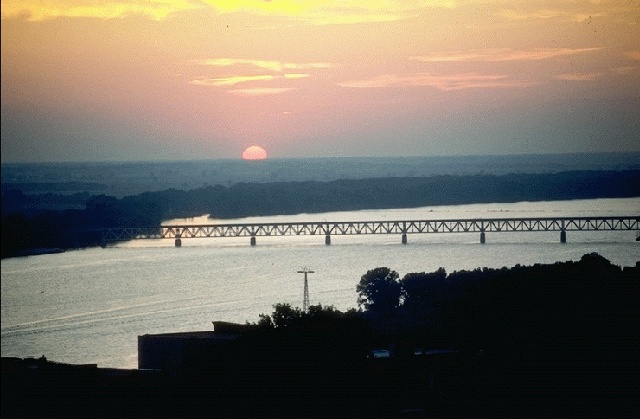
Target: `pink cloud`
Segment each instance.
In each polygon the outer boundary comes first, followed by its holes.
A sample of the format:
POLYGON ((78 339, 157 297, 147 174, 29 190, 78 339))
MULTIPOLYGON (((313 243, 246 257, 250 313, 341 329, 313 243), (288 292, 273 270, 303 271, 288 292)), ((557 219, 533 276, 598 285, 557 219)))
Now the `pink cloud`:
POLYGON ((257 81, 266 81, 273 80, 275 77, 271 75, 255 75, 253 76, 233 76, 221 78, 200 78, 190 81, 189 83, 194 85, 215 86, 232 86, 236 84, 257 81))
POLYGON ((241 96, 260 96, 280 94, 290 92, 288 91, 297 90, 294 88, 248 88, 246 89, 239 89, 229 90, 228 93, 241 96))
POLYGON ((369 79, 342 82, 337 84, 342 87, 361 88, 411 87, 433 87, 443 91, 450 91, 474 88, 497 88, 520 87, 529 87, 535 83, 514 80, 510 80, 508 75, 485 75, 477 73, 468 73, 448 75, 438 75, 430 73, 413 73, 415 74, 404 75, 392 74, 379 76, 369 79))
POLYGON ((590 47, 588 48, 540 48, 525 50, 506 48, 471 50, 467 52, 442 53, 411 57, 412 60, 423 62, 471 62, 476 61, 495 62, 518 61, 536 61, 559 57, 592 52, 603 49, 603 47, 590 47))
POLYGON ((602 73, 593 73, 575 72, 573 73, 565 73, 556 75, 553 77, 560 80, 571 81, 591 81, 597 79, 602 73))
POLYGON ((586 12, 579 12, 570 10, 552 9, 541 9, 529 11, 518 11, 511 9, 502 9, 499 14, 506 19, 518 21, 531 20, 540 20, 557 18, 565 21, 576 22, 584 22, 596 17, 604 16, 604 13, 594 11, 590 13, 586 12))
POLYGON ((640 61, 640 50, 632 50, 634 51, 629 51, 624 54, 627 58, 636 61, 640 61))

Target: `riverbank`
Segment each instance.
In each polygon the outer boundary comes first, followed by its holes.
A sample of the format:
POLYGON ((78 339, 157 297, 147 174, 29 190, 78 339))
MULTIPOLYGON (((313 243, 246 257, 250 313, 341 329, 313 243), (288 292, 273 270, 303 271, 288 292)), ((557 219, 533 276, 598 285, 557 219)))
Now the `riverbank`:
POLYGON ((28 249, 22 249, 16 252, 13 256, 16 257, 33 256, 37 255, 52 254, 56 254, 65 252, 65 249, 59 248, 32 248, 28 249))

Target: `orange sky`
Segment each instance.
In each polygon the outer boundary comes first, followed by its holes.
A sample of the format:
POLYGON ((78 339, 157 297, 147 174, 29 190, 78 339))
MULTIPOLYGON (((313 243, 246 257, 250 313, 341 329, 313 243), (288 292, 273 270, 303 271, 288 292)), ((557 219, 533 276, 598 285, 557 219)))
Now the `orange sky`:
POLYGON ((260 145, 271 158, 307 156, 498 154, 616 151, 640 151, 640 2, 625 0, 448 0, 402 1, 276 0, 266 1, 108 0, 2 0, 2 161, 73 161, 238 158, 248 145, 260 145))

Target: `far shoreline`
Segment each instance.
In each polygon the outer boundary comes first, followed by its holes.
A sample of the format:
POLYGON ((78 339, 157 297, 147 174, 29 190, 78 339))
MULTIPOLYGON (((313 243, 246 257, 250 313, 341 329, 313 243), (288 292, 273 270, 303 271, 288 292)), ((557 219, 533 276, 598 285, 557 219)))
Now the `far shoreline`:
POLYGON ((20 257, 33 256, 51 254, 55 254, 64 253, 66 249, 58 248, 30 248, 28 249, 24 249, 17 252, 13 257, 20 257))
POLYGON ((202 224, 247 223, 292 222, 343 221, 370 221, 374 219, 386 219, 385 213, 392 211, 399 211, 415 213, 415 219, 451 219, 446 215, 453 210, 467 207, 471 210, 477 206, 496 206, 487 212, 501 215, 490 218, 509 218, 508 214, 518 213, 525 206, 540 206, 553 205, 564 206, 568 204, 577 208, 584 205, 585 209, 579 210, 580 214, 566 212, 556 209, 549 213, 549 217, 558 216, 603 216, 607 211, 610 203, 624 204, 629 203, 629 214, 607 214, 611 215, 629 215, 637 212, 640 207, 640 197, 627 197, 625 198, 594 198, 580 199, 528 201, 484 203, 471 203, 452 205, 440 205, 390 208, 386 209, 362 209, 347 211, 305 212, 294 214, 289 214, 254 216, 235 218, 215 218, 208 214, 190 217, 169 219, 162 222, 161 226, 178 224, 187 226, 202 224), (595 211, 590 204, 601 204, 595 211))

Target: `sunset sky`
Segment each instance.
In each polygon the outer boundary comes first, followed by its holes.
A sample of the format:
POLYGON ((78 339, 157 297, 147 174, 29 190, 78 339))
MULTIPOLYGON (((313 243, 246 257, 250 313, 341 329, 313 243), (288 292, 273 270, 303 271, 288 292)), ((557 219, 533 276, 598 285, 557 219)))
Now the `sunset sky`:
POLYGON ((245 147, 258 144, 271 158, 333 156, 410 156, 628 151, 640 151, 640 0, 373 0, 351 1, 329 0, 2 0, 2 121, 1 162, 157 160, 240 158, 245 147))

